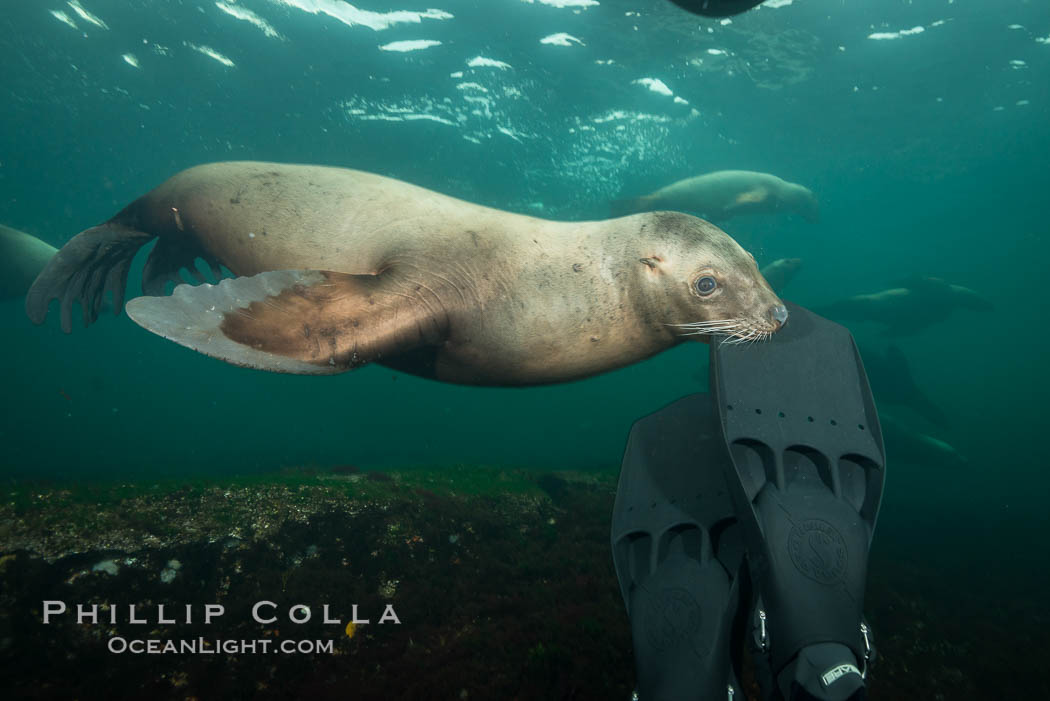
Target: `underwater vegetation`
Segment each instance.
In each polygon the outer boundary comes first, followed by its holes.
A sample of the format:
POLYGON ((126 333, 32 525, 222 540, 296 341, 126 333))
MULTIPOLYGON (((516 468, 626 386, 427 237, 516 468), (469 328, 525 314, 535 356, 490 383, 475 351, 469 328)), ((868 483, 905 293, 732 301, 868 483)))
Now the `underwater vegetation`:
MULTIPOLYGON (((5 485, 0 506, 0 667, 11 698, 54 699, 321 698, 390 699, 628 699, 634 683, 629 628, 609 556, 608 523, 615 490, 615 475, 459 466, 436 471, 349 472, 342 466, 332 472, 311 470, 219 480, 5 485), (330 654, 119 654, 119 665, 106 647, 108 639, 331 641, 330 654), (100 605, 99 623, 76 624, 74 604, 100 605), (44 601, 65 601, 70 610, 41 626, 44 601), (304 624, 291 624, 286 614, 296 603, 309 606, 314 615, 304 624), (259 601, 272 602, 273 623, 256 623, 251 608, 259 601), (223 616, 206 626, 202 612, 209 603, 224 606, 223 616), (387 603, 395 608, 400 624, 377 624, 387 603), (149 625, 129 624, 127 606, 133 604, 149 625), (338 624, 324 625, 320 612, 326 604, 338 624), (160 603, 177 623, 157 623, 160 603), (350 621, 354 604, 367 625, 350 621), (183 622, 185 605, 192 605, 193 622, 183 622), (117 623, 108 622, 110 607, 117 607, 117 623)), ((867 602, 880 654, 871 681, 872 698, 1003 699, 1031 682, 1022 671, 1048 653, 1045 614, 1032 616, 1042 580, 1018 581, 1015 567, 1003 565, 964 588, 944 586, 945 577, 964 576, 959 562, 947 567, 934 546, 881 550, 876 540, 867 602)), ((745 676, 745 686, 757 700, 757 686, 745 676)))

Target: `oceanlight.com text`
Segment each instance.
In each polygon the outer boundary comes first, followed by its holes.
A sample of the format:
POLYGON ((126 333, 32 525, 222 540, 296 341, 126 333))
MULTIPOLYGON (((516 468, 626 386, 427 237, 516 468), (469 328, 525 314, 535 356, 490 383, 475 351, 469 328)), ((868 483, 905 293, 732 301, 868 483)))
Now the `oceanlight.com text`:
POLYGON ((334 640, 278 640, 267 639, 245 640, 199 638, 178 640, 142 639, 129 639, 119 636, 114 636, 108 639, 107 646, 110 652, 116 654, 225 654, 229 655, 242 654, 334 654, 334 640))

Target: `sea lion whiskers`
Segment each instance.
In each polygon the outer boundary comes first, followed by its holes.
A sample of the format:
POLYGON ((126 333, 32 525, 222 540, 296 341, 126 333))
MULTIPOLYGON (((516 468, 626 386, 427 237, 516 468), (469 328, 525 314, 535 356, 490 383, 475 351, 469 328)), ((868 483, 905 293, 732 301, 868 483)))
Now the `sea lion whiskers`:
POLYGON ((665 324, 669 326, 683 328, 701 328, 729 323, 735 323, 743 321, 739 318, 729 318, 695 322, 689 322, 674 324, 665 324))
POLYGON ((772 335, 772 332, 767 330, 761 330, 757 332, 756 338, 752 339, 751 343, 760 343, 769 341, 772 335))
POLYGON ((731 318, 706 321, 681 323, 677 324, 666 324, 664 325, 687 330, 681 335, 696 335, 706 333, 712 331, 720 331, 735 328, 743 324, 745 320, 738 318, 731 318))
POLYGON ((721 341, 719 345, 730 344, 728 345, 746 344, 754 341, 761 332, 754 328, 749 328, 746 334, 742 335, 732 335, 728 336, 721 341))
POLYGON ((750 326, 744 319, 726 319, 703 322, 696 322, 681 324, 668 324, 672 326, 689 329, 680 335, 719 336, 725 337, 719 343, 742 344, 747 344, 769 340, 773 332, 750 326))
POLYGON ((680 335, 685 336, 733 336, 739 333, 740 324, 723 327, 716 327, 694 330, 680 335))
POLYGON ((748 342, 748 345, 752 345, 756 343, 761 343, 769 340, 771 333, 767 331, 758 331, 754 337, 748 342))
POLYGON ((734 335, 738 332, 739 326, 737 325, 727 327, 718 327, 707 329, 698 329, 681 335, 688 336, 694 335, 701 336, 708 336, 721 335, 730 336, 734 335))
POLYGON ((724 336, 722 343, 734 338, 734 343, 749 339, 756 330, 749 326, 747 320, 740 318, 725 319, 677 324, 666 324, 670 326, 686 330, 679 335, 688 336, 724 336))

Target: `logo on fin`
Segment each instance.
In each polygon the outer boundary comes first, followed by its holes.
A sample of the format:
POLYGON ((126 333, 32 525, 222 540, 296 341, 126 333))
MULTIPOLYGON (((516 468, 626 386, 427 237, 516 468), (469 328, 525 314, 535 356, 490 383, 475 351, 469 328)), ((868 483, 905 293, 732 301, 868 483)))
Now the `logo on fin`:
POLYGON ((797 524, 792 528, 789 538, 789 552, 793 563, 801 574, 821 584, 830 585, 838 583, 843 577, 847 569, 848 551, 845 541, 840 533, 828 522, 818 519, 808 519, 797 524))
POLYGON ((848 674, 854 674, 862 676, 859 670, 855 665, 846 663, 837 665, 826 671, 821 677, 821 681, 826 688, 839 679, 848 674))
POLYGON ((683 588, 673 587, 661 590, 650 599, 646 616, 647 635, 650 645, 658 651, 663 652, 675 649, 685 641, 691 641, 701 628, 702 616, 700 607, 691 593, 683 588))

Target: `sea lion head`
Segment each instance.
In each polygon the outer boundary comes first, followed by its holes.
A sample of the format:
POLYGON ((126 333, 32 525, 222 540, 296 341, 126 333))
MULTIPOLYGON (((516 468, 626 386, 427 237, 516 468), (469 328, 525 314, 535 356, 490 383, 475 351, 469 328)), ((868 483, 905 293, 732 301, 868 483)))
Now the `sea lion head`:
MULTIPOLYGON (((787 278, 793 277, 798 271, 802 264, 802 258, 781 258, 774 261, 761 269, 763 275, 768 281, 771 274, 781 275, 787 278)), ((771 281, 771 286, 775 287, 771 281)))
POLYGON ((800 258, 783 258, 774 261, 760 269, 761 273, 776 294, 780 294, 784 288, 795 276, 801 267, 802 261, 800 258))
POLYGON ((685 214, 673 212, 655 212, 636 216, 640 224, 639 239, 648 252, 639 258, 639 273, 644 278, 648 308, 651 316, 664 316, 653 320, 673 328, 680 335, 710 336, 724 337, 727 342, 746 342, 766 339, 787 322, 788 310, 761 274, 753 257, 725 232, 707 221, 685 214))

